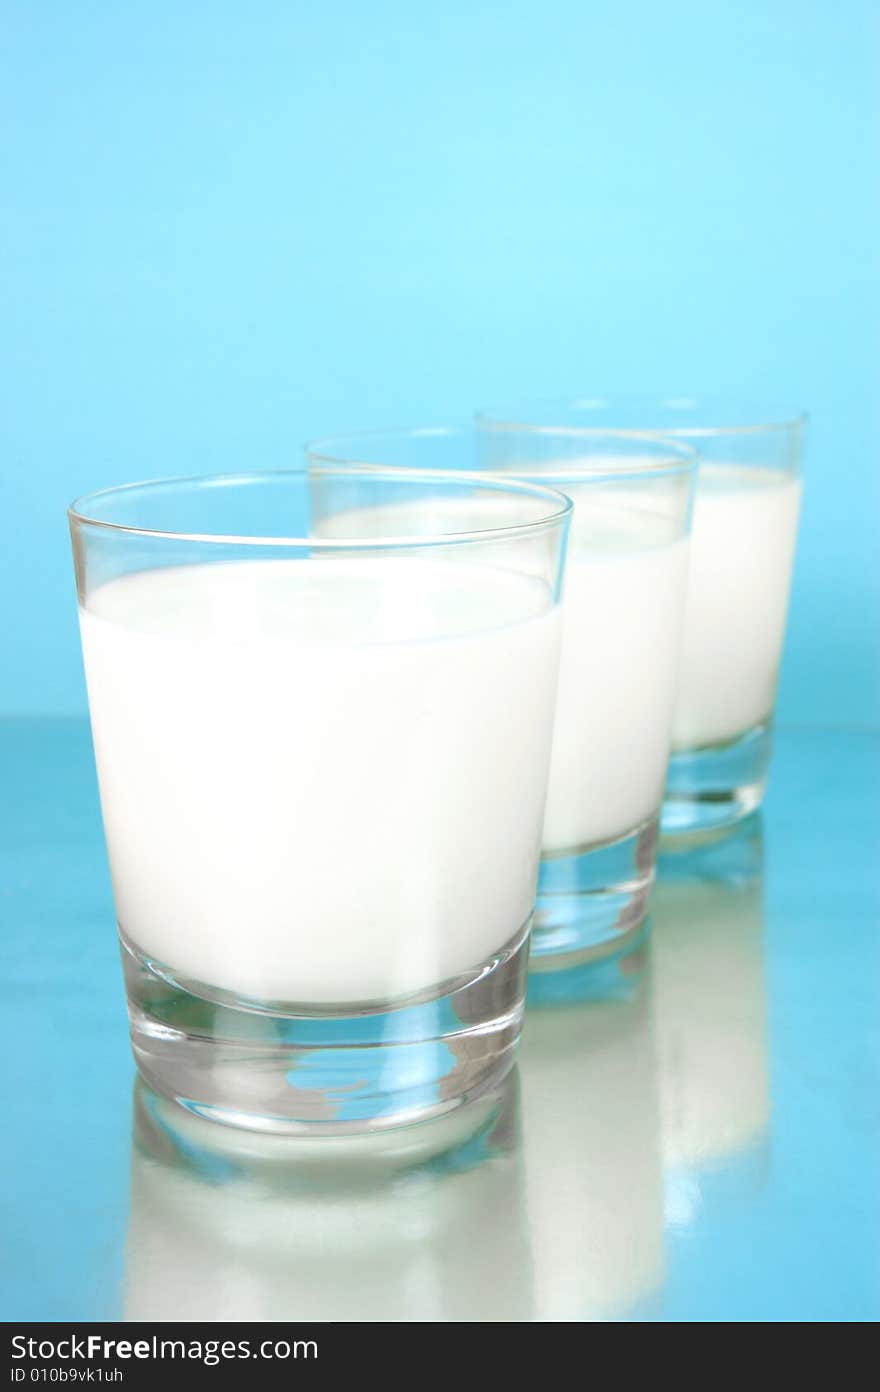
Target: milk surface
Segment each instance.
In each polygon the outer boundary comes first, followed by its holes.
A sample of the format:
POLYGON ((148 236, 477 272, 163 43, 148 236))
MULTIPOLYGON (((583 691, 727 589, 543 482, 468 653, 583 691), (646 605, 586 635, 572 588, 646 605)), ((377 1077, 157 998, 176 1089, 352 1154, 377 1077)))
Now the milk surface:
POLYGON ((699 467, 693 519, 690 569, 679 692, 674 721, 674 749, 691 748, 731 739, 764 720, 772 711, 785 623, 801 489, 800 480, 781 471, 728 464, 703 463, 699 467))
POLYGON ((259 1000, 309 1003, 378 1002, 431 988, 484 962, 521 929, 532 909, 547 777, 561 620, 542 581, 497 568, 430 559, 322 558, 304 561, 248 561, 144 571, 105 583, 90 594, 80 619, 103 813, 119 924, 124 937, 177 976, 259 1000))

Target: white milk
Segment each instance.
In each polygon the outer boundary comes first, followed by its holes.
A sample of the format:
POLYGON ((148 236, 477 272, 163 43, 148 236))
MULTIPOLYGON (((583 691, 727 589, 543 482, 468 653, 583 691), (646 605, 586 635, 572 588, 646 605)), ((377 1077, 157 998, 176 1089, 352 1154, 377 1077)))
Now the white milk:
MULTIPOLYGON (((687 569, 687 540, 676 536, 678 525, 673 515, 663 511, 664 499, 643 490, 580 482, 575 461, 570 482, 554 471, 551 481, 575 501, 565 573, 564 632, 549 791, 543 841, 545 851, 564 851, 611 840, 630 831, 657 813, 662 797, 668 759, 687 569)), ((397 503, 337 513, 316 523, 317 535, 371 536, 416 534, 426 512, 417 504, 397 503)), ((480 527, 485 501, 449 499, 443 514, 444 530, 466 532, 480 527)), ((541 564, 534 540, 504 543, 522 570, 541 564)), ((529 518, 528 501, 521 505, 523 521, 529 518)))
POLYGON ((687 540, 669 540, 671 522, 649 512, 592 502, 589 487, 568 489, 576 502, 565 581, 564 636, 544 840, 544 850, 560 851, 612 840, 628 832, 656 814, 661 801, 669 749, 687 561, 687 540))
POLYGON ((764 720, 771 713, 785 622, 801 488, 799 479, 780 471, 729 464, 700 464, 692 530, 690 570, 679 693, 674 724, 674 748, 685 749, 730 739, 764 720))
POLYGON ((437 985, 484 962, 522 928, 532 909, 549 757, 560 623, 542 581, 485 566, 412 558, 323 559, 307 561, 251 561, 152 570, 116 579, 93 590, 80 618, 104 821, 119 924, 124 937, 177 976, 257 999, 317 1003, 390 1000, 437 985))

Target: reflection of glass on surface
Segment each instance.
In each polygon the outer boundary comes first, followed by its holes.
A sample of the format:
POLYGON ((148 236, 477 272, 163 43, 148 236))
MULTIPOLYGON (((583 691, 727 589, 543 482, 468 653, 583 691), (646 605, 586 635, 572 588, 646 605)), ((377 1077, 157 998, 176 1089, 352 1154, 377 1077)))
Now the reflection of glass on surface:
POLYGON ((650 969, 643 948, 629 949, 615 958, 565 975, 585 986, 584 999, 551 1001, 528 1010, 520 1056, 527 1207, 532 1246, 535 1317, 543 1321, 570 1321, 620 1317, 660 1286, 663 1276, 661 1167, 649 985, 650 969))
POLYGON ((661 858, 659 879, 652 902, 655 1021, 660 1087, 664 1162, 670 1187, 671 1219, 687 1221, 693 1197, 685 1180, 716 1171, 748 1157, 762 1159, 770 1112, 766 1033, 762 893, 762 826, 757 813, 727 840, 661 858))
POLYGON ((522 1321, 531 1319, 531 1277, 522 1206, 517 1084, 514 1072, 491 1099, 468 1105, 442 1119, 375 1136, 297 1139, 236 1132, 187 1115, 137 1085, 135 1096, 130 1218, 126 1251, 125 1319, 130 1320, 522 1321))

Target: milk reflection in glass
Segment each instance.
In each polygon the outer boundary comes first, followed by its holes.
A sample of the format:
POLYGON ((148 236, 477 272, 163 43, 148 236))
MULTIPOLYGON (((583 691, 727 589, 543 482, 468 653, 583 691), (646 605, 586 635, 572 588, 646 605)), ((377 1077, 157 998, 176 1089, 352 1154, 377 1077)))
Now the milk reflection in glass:
POLYGON ((532 909, 547 773, 560 620, 542 580, 505 569, 425 558, 325 557, 315 560, 246 561, 169 567, 125 575, 92 589, 81 612, 82 638, 106 832, 120 931, 142 953, 187 978, 249 998, 327 1003, 391 1000, 441 984, 485 961, 523 928, 532 909))
POLYGON ((719 463, 702 463, 698 475, 691 539, 690 577, 686 606, 680 687, 675 716, 673 741, 675 749, 688 749, 728 740, 764 721, 772 711, 779 660, 783 639, 801 490, 798 476, 779 470, 719 463))

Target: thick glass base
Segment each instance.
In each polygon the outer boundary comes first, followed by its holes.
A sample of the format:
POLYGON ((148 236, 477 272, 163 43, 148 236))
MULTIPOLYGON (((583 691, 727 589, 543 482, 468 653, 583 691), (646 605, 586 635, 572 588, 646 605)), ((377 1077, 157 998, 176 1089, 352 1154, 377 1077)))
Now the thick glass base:
POLYGON ((657 818, 652 819, 620 839, 567 854, 546 854, 541 860, 529 972, 561 971, 617 952, 638 933, 645 916, 653 877, 657 838, 657 818))
POLYGON ((683 843, 688 844, 722 834, 754 812, 761 805, 772 751, 771 727, 768 722, 756 726, 732 740, 694 750, 674 752, 670 760, 661 819, 661 833, 664 844, 683 843))
POLYGON ((572 966, 555 969, 549 966, 542 970, 530 971, 527 992, 527 1006, 530 1013, 537 1009, 588 1003, 626 1003, 643 991, 651 927, 650 918, 646 918, 634 930, 624 935, 603 955, 590 957, 572 966))
POLYGON ((258 1180, 263 1195, 272 1189, 321 1189, 325 1194, 353 1184, 373 1191, 377 1181, 421 1171, 425 1166, 444 1173, 466 1168, 485 1159, 484 1144, 488 1137, 508 1151, 519 1141, 519 1078, 515 1067, 498 1083, 481 1091, 479 1097, 444 1115, 411 1126, 346 1135, 276 1134, 213 1125, 154 1092, 138 1076, 133 1089, 133 1146, 137 1152, 208 1181, 258 1180))
POLYGON ((231 1001, 199 983, 174 981, 168 972, 121 939, 133 1052, 141 1077, 156 1093, 205 1118, 264 1133, 337 1135, 385 1129, 442 1115, 498 1085, 513 1063, 522 1020, 528 941, 528 924, 501 951, 463 978, 443 985, 432 997, 310 1011, 305 1007, 231 1001))

